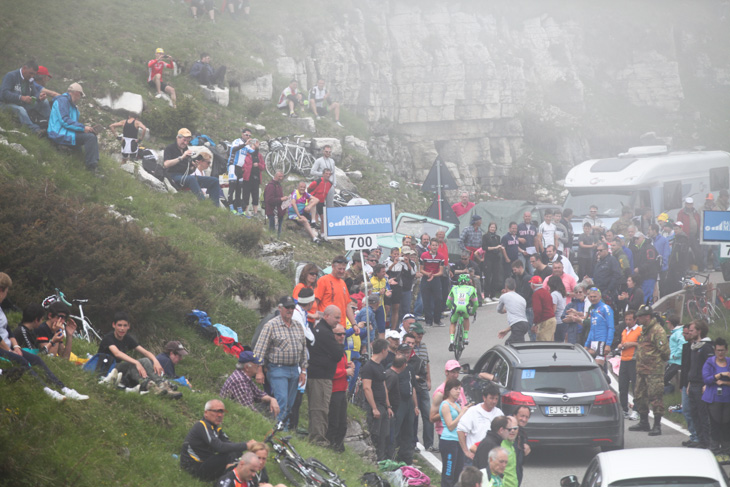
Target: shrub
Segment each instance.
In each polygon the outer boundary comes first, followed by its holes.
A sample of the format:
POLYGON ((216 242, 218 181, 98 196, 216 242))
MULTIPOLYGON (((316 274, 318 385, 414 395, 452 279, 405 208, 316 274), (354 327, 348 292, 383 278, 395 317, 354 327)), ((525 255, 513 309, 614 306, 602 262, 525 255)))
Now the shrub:
POLYGON ((160 107, 154 107, 144 112, 145 123, 156 137, 174 137, 180 128, 185 127, 194 132, 202 111, 200 104, 192 98, 182 96, 177 99, 177 108, 174 109, 167 105, 160 107))
POLYGON ((181 320, 185 312, 197 306, 206 306, 199 293, 203 286, 187 254, 174 247, 165 238, 146 235, 135 223, 124 223, 109 214, 106 208, 61 195, 52 182, 17 180, 0 182, 0 233, 4 236, 0 259, 0 268, 14 279, 12 300, 21 307, 32 301, 39 302, 57 287, 70 297, 90 299, 84 309, 99 330, 109 331, 113 312, 126 309, 132 317, 135 333, 139 339, 163 333, 160 324, 171 319, 181 320))

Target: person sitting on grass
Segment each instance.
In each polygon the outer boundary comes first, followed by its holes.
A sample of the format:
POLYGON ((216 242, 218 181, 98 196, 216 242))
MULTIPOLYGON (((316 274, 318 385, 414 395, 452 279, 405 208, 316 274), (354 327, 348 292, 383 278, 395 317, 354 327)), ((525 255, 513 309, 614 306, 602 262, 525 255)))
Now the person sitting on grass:
POLYGON ((57 301, 48 306, 48 311, 47 320, 39 325, 35 332, 38 341, 39 349, 43 350, 50 355, 55 355, 69 360, 72 351, 73 341, 73 336, 77 329, 77 325, 74 320, 69 317, 70 311, 69 306, 62 302, 57 301))
POLYGON ((161 378, 164 372, 160 363, 154 355, 143 347, 128 333, 130 328, 130 319, 126 312, 117 312, 114 316, 112 327, 114 331, 104 336, 98 348, 98 354, 105 354, 113 356, 117 363, 104 380, 104 382, 123 385, 134 388, 139 391, 149 391, 155 394, 177 399, 181 397, 181 393, 174 390, 173 386, 161 378), (128 354, 134 351, 145 357, 138 360, 128 354))
POLYGON ((296 107, 303 104, 303 95, 298 89, 298 84, 297 80, 291 80, 290 84, 282 91, 276 108, 284 109, 288 109, 289 113, 288 115, 293 118, 297 117, 296 107))
MULTIPOLYGON (((273 487, 270 483, 268 473, 266 470, 266 465, 269 452, 269 448, 265 443, 257 442, 250 450, 250 452, 256 454, 260 462, 260 467, 258 471, 248 483, 248 487, 273 487)), ((287 487, 283 484, 278 484, 275 487, 287 487)))
POLYGON ((310 223, 312 210, 319 202, 319 200, 306 191, 306 181, 300 181, 297 188, 290 196, 291 204, 288 210, 288 216, 290 220, 296 221, 299 225, 303 227, 312 238, 315 244, 321 242, 316 230, 313 229, 310 223))
POLYGON ((323 217, 323 213, 325 202, 332 187, 330 179, 332 172, 330 169, 324 169, 321 177, 316 179, 309 184, 307 191, 320 201, 316 206, 316 212, 314 215, 314 219, 313 228, 323 228, 324 222, 323 217))
MULTIPOLYGON (((227 471, 236 465, 236 460, 245 451, 253 447, 256 441, 252 439, 247 442, 231 442, 228 436, 221 427, 226 410, 223 402, 217 399, 212 399, 205 403, 203 419, 195 422, 187 434, 183 443, 180 455, 180 465, 182 469, 197 478, 206 481, 213 481, 219 478, 227 471)), ((242 461, 248 457, 251 462, 251 456, 256 465, 255 471, 258 471, 258 457, 254 454, 242 456, 242 461)))
POLYGON ((233 468, 216 481, 215 487, 252 487, 255 478, 261 467, 261 462, 259 457, 254 453, 250 452, 246 452, 238 461, 233 468))
MULTIPOLYGON (((62 401, 66 399, 85 400, 89 397, 80 394, 76 391, 67 387, 58 377, 54 375, 42 359, 33 353, 23 350, 14 337, 9 334, 7 317, 0 307, 0 357, 20 366, 21 371, 27 371, 43 385, 45 393, 55 400, 62 401), (48 386, 32 368, 32 366, 38 366, 44 370, 47 380, 61 389, 60 393, 48 386)), ((11 278, 5 273, 0 272, 0 304, 4 301, 12 284, 11 278)), ((33 312, 24 309, 24 322, 33 322, 40 319, 43 315, 38 316, 37 311, 33 312)))
POLYGON ((179 377, 176 373, 175 369, 175 365, 181 361, 184 356, 188 355, 188 352, 180 341, 170 341, 164 346, 164 351, 156 356, 157 361, 159 362, 164 372, 164 376, 171 380, 177 379, 179 377))
POLYGON ((236 366, 236 370, 228 377, 220 391, 220 396, 224 398, 229 398, 234 400, 240 404, 255 410, 254 403, 265 403, 269 405, 269 410, 275 417, 279 415, 280 409, 278 402, 275 398, 267 394, 261 389, 256 386, 254 379, 261 370, 263 362, 260 358, 254 356, 253 352, 249 351, 244 351, 239 354, 239 358, 236 366))
POLYGON ((102 127, 97 125, 93 127, 79 122, 79 112, 78 105, 81 99, 85 94, 82 87, 79 83, 73 83, 68 87, 67 92, 55 98, 51 109, 47 133, 49 140, 60 145, 78 147, 83 146, 86 169, 92 171, 97 170, 99 159, 98 140, 97 136, 102 127))
POLYGON ((162 81, 162 73, 165 68, 172 69, 174 70, 174 59, 165 53, 163 48, 157 48, 155 54, 155 59, 150 60, 148 63, 148 68, 149 72, 148 77, 148 85, 156 90, 155 98, 163 98, 163 92, 169 94, 174 108, 176 107, 176 93, 174 88, 168 84, 162 81))

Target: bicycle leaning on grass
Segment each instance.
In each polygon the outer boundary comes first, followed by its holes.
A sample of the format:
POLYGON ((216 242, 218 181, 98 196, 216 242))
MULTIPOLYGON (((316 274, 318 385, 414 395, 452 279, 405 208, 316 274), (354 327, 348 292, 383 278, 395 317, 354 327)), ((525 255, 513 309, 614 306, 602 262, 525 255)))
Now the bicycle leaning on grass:
POLYGON ((713 302, 713 291, 715 291, 714 285, 709 280, 710 274, 689 273, 680 281, 686 293, 685 309, 692 320, 703 319, 709 323, 723 324, 727 331, 728 325, 724 310, 713 302), (697 277, 704 278, 701 282, 697 277))
POLYGON ((46 310, 53 302, 59 301, 71 308, 73 308, 72 303, 77 303, 79 310, 79 315, 69 315, 69 317, 77 321, 80 325, 74 335, 76 338, 80 338, 88 342, 94 342, 101 339, 100 335, 94 328, 89 318, 84 313, 83 308, 83 304, 88 302, 88 299, 73 299, 69 302, 63 292, 62 293, 57 287, 54 294, 45 298, 42 304, 46 310))
POLYGON ((275 438, 277 433, 284 430, 284 425, 288 419, 288 416, 276 424, 274 428, 263 441, 270 444, 275 455, 274 460, 279 466, 283 474, 291 483, 295 487, 346 487, 345 482, 341 480, 337 474, 321 462, 315 458, 304 459, 297 451, 291 443, 291 436, 275 438))
POLYGON ((273 177, 278 170, 286 175, 293 169, 297 172, 306 177, 310 177, 310 172, 315 160, 306 147, 300 144, 300 140, 305 136, 302 135, 289 135, 270 139, 268 143, 269 151, 265 158, 265 163, 268 174, 273 177), (290 138, 294 138, 296 143, 289 143, 290 138))

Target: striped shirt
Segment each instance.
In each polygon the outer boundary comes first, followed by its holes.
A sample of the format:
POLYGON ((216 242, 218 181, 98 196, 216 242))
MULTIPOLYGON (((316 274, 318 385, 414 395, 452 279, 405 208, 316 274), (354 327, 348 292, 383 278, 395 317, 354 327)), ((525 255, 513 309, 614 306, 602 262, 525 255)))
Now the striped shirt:
POLYGON ((429 356, 427 346, 425 342, 421 341, 421 344, 414 346, 414 351, 417 356, 426 364, 430 363, 429 356))
POLYGON ((291 366, 299 365, 303 371, 307 368, 306 343, 304 332, 302 327, 293 322, 288 327, 284 322, 280 314, 265 324, 254 349, 254 355, 261 358, 268 364, 291 366))
POLYGON ((437 252, 436 256, 432 256, 430 252, 424 252, 421 256, 422 270, 428 272, 429 274, 438 273, 442 265, 444 265, 444 260, 441 255, 437 252))

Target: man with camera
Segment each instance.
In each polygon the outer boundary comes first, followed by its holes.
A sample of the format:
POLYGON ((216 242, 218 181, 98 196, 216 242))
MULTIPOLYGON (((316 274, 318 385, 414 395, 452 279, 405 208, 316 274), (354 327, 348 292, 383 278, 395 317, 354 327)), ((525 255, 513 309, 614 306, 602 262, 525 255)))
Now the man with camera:
POLYGON ((163 91, 170 96, 174 109, 176 106, 176 93, 174 88, 168 84, 162 81, 162 73, 165 68, 174 69, 174 59, 165 53, 163 48, 157 48, 155 54, 155 59, 148 61, 148 68, 149 72, 148 79, 148 85, 152 88, 156 89, 156 98, 162 98, 163 91))
POLYGON ((181 128, 178 132, 175 142, 165 147, 163 158, 163 166, 167 177, 177 184, 192 191, 201 201, 206 198, 201 188, 206 188, 214 206, 219 207, 221 198, 223 197, 218 178, 205 176, 195 176, 196 161, 212 158, 212 154, 205 148, 189 148, 188 145, 192 137, 191 132, 186 128, 181 128))

